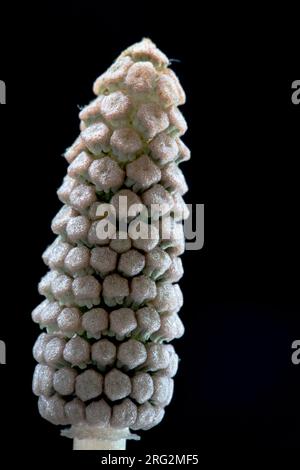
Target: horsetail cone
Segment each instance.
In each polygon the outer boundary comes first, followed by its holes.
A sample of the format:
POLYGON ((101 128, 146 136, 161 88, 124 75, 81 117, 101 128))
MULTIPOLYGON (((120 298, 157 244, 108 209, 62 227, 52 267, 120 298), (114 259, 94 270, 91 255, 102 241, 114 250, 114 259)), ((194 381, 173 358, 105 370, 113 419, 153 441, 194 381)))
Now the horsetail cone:
POLYGON ((182 294, 178 284, 183 272, 180 256, 184 250, 183 221, 189 214, 182 197, 188 189, 179 164, 190 158, 190 152, 181 139, 188 126, 177 106, 185 104, 185 94, 165 55, 147 38, 123 52, 110 68, 95 81, 93 89, 97 97, 79 113, 81 134, 64 155, 69 165, 63 182, 57 193, 63 205, 52 221, 52 229, 57 237, 42 256, 50 271, 39 282, 39 292, 46 298, 32 313, 32 319, 44 330, 34 345, 33 354, 38 363, 34 372, 33 391, 38 397, 39 411, 43 418, 56 425, 71 426, 62 433, 77 440, 94 439, 110 441, 131 438, 130 430, 146 430, 158 424, 164 416, 164 409, 170 402, 173 392, 173 378, 177 371, 178 356, 169 342, 182 336, 184 328, 178 314, 182 304, 182 294), (114 231, 111 222, 104 234, 98 227, 106 220, 108 203, 116 215, 114 231))

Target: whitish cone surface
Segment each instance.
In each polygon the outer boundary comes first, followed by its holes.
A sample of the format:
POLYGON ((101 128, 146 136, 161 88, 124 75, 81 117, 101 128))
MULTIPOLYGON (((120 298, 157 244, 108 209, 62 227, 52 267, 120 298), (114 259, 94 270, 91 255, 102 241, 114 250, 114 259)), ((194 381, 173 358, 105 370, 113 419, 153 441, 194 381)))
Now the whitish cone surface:
POLYGON ((80 112, 80 136, 64 155, 69 165, 67 173, 57 195, 64 205, 52 221, 52 229, 57 237, 42 257, 50 270, 39 283, 39 292, 46 298, 32 313, 33 320, 46 330, 37 339, 33 353, 38 363, 34 372, 33 391, 39 398, 39 411, 44 418, 57 425, 87 425, 105 428, 149 429, 160 422, 173 394, 173 377, 177 372, 178 358, 170 341, 181 336, 184 329, 178 313, 182 305, 182 294, 177 283, 183 274, 182 264, 179 256, 184 252, 182 221, 189 213, 181 196, 187 191, 187 185, 178 164, 190 158, 189 150, 180 138, 186 130, 186 122, 177 107, 185 102, 185 95, 176 76, 168 67, 169 59, 148 39, 144 39, 123 52, 110 68, 95 81, 94 92, 98 97, 80 112), (104 220, 106 203, 111 203, 117 212, 118 224, 128 215, 127 226, 101 234, 98 223, 104 220), (119 209, 124 198, 128 204, 125 212, 119 209), (139 232, 140 228, 151 230, 150 237, 145 238, 145 232, 139 232), (150 215, 145 218, 145 208, 150 210, 156 204, 150 215))

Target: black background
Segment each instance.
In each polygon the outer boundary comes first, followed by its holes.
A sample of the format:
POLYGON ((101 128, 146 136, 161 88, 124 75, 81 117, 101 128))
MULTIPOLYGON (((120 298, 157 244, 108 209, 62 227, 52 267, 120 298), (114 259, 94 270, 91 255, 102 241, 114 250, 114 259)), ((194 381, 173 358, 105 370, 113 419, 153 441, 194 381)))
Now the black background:
POLYGON ((66 163, 60 156, 79 134, 78 105, 87 104, 93 97, 91 89, 94 79, 104 71, 124 48, 144 37, 150 37, 170 58, 179 59, 172 65, 187 93, 187 102, 182 109, 190 128, 183 140, 192 149, 192 159, 182 165, 190 189, 185 201, 205 204, 205 243, 202 250, 186 252, 183 259, 186 274, 180 283, 186 300, 181 315, 186 327, 186 335, 174 344, 182 360, 175 384, 175 395, 160 426, 143 433, 140 443, 128 442, 129 451, 196 451, 246 448, 252 451, 259 449, 295 449, 300 447, 300 367, 291 363, 291 343, 300 337, 299 264, 299 126, 300 108, 291 103, 291 83, 298 78, 297 62, 289 44, 282 44, 283 24, 256 18, 256 23, 246 24, 243 12, 238 21, 232 18, 232 25, 213 13, 208 16, 188 2, 180 7, 173 3, 78 2, 59 4, 46 2, 42 9, 26 6, 2 18, 7 27, 1 30, 1 79, 7 83, 7 105, 0 108, 1 134, 2 306, 0 336, 7 343, 7 366, 0 366, 1 450, 16 436, 29 455, 38 450, 48 456, 52 449, 69 453, 72 442, 61 437, 57 428, 40 418, 31 388, 31 380, 34 363, 30 352, 39 329, 31 322, 30 312, 41 300, 37 292, 37 283, 46 270, 41 260, 41 253, 53 239, 49 223, 60 207, 56 192, 66 171, 66 163))

